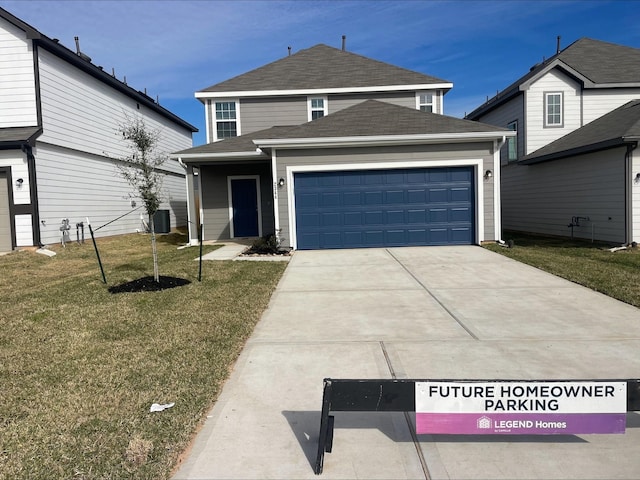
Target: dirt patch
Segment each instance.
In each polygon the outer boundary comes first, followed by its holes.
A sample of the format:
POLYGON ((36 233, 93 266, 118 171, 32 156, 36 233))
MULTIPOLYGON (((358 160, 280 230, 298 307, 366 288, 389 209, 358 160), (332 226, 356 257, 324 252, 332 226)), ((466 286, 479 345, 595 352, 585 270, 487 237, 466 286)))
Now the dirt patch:
POLYGON ((183 286, 192 283, 188 280, 174 277, 160 276, 159 278, 159 282, 156 282, 152 276, 148 276, 108 288, 108 291, 113 294, 120 293, 148 292, 153 291, 158 291, 183 286))

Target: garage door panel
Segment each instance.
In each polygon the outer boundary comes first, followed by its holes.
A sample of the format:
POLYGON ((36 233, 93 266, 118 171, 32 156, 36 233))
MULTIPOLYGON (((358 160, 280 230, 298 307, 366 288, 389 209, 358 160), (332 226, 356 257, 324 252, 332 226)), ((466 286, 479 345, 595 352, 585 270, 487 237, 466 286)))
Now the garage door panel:
POLYGON ((387 205, 400 204, 405 203, 405 198, 404 191, 400 190, 392 190, 386 192, 385 204, 387 205))
POLYGON ((336 192, 332 193, 323 193, 320 198, 321 198, 320 205, 324 207, 333 207, 341 205, 341 197, 339 193, 336 192))
POLYGON ((471 188, 461 188, 450 188, 450 202, 471 202, 471 188))
POLYGON ((423 204, 426 202, 427 197, 427 193, 425 189, 415 190, 417 189, 411 189, 413 190, 408 190, 407 195, 407 203, 414 204, 416 203, 423 204))
POLYGON ((426 221, 426 209, 413 209, 407 211, 407 223, 412 224, 424 224, 426 221))
POLYGON ((467 222, 471 214, 469 208, 453 208, 448 211, 448 218, 449 222, 460 222, 462 223, 467 222))
POLYGON ((450 242, 453 243, 461 243, 465 241, 468 237, 470 232, 470 228, 452 228, 450 232, 451 232, 450 242))
POLYGON ((382 191, 369 191, 365 193, 364 197, 365 201, 365 205, 379 205, 383 204, 383 195, 382 191))
POLYGON ((322 172, 307 172, 294 174, 294 191, 296 214, 297 247, 301 249, 343 248, 419 245, 474 244, 475 203, 472 167, 448 167, 428 169, 401 169, 374 171, 322 172))
POLYGON ((387 214, 386 221, 387 224, 403 224, 405 223, 405 219, 404 210, 399 210, 395 211, 387 211, 386 214, 387 214))
POLYGON ((361 197, 361 193, 359 192, 345 192, 342 196, 342 200, 344 205, 351 206, 355 206, 362 205, 363 203, 361 197))

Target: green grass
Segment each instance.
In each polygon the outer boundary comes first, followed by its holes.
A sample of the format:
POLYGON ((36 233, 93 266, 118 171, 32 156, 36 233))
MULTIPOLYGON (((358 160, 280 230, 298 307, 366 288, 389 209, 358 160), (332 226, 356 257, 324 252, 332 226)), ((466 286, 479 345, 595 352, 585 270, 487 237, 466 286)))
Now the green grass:
POLYGON ((528 235, 510 232, 505 232, 504 239, 514 239, 514 248, 504 248, 495 244, 485 245, 488 249, 554 274, 640 308, 640 249, 636 248, 612 253, 608 251, 609 245, 594 243, 588 241, 528 235))
POLYGON ((211 261, 203 263, 202 282, 198 282, 198 248, 176 249, 186 237, 172 234, 158 237, 160 275, 190 279, 189 285, 156 292, 109 294, 108 287, 153 274, 149 235, 131 235, 97 240, 109 285, 103 285, 92 243, 54 248, 58 255, 50 258, 31 252, 17 252, 0 258, 0 463, 0 479, 41 479, 64 478, 95 479, 167 479, 193 434, 216 399, 233 364, 264 309, 286 266, 279 262, 251 262, 211 261), (174 407, 163 412, 149 413, 151 403, 176 402, 174 407))

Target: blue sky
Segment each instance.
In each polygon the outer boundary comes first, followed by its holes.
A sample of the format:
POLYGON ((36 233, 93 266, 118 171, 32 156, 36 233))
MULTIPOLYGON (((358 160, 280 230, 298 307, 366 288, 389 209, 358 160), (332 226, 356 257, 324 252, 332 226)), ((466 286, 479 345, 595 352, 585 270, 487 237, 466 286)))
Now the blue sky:
POLYGON ((296 51, 321 43, 340 48, 342 35, 347 35, 347 49, 352 52, 451 81, 455 87, 445 96, 445 114, 461 117, 527 72, 529 67, 556 52, 556 37, 560 35, 563 48, 583 36, 640 48, 640 30, 637 25, 640 2, 627 0, 537 1, 421 1, 216 1, 212 0, 152 1, 103 0, 99 1, 17 0, 0 2, 2 7, 48 36, 75 50, 74 36, 79 36, 82 50, 110 73, 113 67, 118 78, 126 77, 129 85, 160 99, 161 104, 200 129, 194 137, 194 145, 204 144, 204 106, 193 97, 196 91, 286 56, 288 46, 296 51))

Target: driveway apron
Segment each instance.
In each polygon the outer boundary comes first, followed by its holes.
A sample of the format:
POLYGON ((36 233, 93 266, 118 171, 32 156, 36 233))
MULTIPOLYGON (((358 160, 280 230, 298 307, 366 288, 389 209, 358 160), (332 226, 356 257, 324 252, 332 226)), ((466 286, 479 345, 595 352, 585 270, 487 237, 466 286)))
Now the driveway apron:
POLYGON ((625 435, 496 436, 412 435, 414 416, 401 413, 336 412, 333 451, 326 454, 322 476, 314 475, 324 378, 507 379, 586 379, 637 378, 640 373, 640 310, 567 281, 476 246, 296 251, 264 314, 185 460, 173 478, 178 479, 266 478, 289 479, 316 478, 335 479, 372 478, 389 479, 638 478, 640 474, 640 413, 628 413, 625 435))

